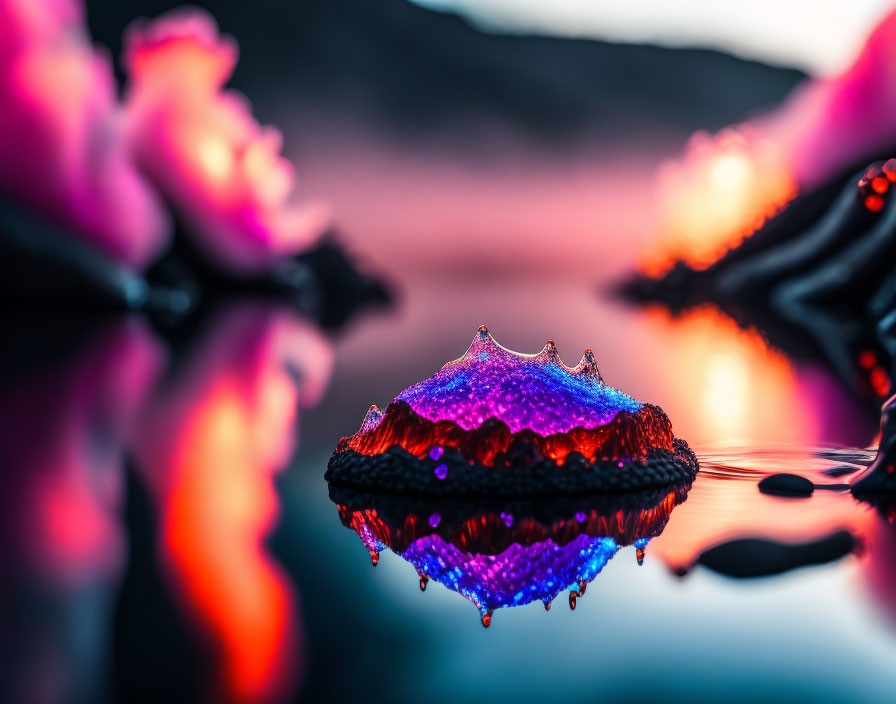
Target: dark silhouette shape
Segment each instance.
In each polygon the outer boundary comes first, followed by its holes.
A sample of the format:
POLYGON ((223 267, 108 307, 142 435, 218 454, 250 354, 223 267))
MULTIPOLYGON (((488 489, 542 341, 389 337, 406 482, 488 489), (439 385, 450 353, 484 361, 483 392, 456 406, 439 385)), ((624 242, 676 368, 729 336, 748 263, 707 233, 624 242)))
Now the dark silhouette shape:
POLYGON ((795 498, 803 498, 811 496, 815 488, 812 482, 805 478, 794 474, 779 473, 765 477, 758 483, 758 487, 761 493, 772 495, 795 498))
POLYGON ((771 576, 804 566, 817 565, 835 561, 853 552, 858 546, 858 540, 848 531, 839 531, 816 541, 797 544, 787 544, 769 540, 750 538, 734 540, 704 551, 697 559, 697 563, 721 574, 736 578, 750 578, 771 576))
POLYGON ((892 396, 883 407, 881 417, 881 435, 877 457, 871 466, 852 486, 852 492, 858 498, 869 500, 875 503, 885 503, 892 505, 893 499, 896 495, 896 396, 892 396))

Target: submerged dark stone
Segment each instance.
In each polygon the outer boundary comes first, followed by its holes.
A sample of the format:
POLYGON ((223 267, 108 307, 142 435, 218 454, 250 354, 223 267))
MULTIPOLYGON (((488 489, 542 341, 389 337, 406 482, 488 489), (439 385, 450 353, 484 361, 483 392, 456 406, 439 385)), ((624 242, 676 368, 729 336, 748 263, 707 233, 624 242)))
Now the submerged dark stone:
POLYGON ((760 491, 765 494, 788 497, 806 497, 811 496, 815 488, 812 482, 805 478, 797 475, 782 473, 767 476, 759 482, 758 487, 760 491))

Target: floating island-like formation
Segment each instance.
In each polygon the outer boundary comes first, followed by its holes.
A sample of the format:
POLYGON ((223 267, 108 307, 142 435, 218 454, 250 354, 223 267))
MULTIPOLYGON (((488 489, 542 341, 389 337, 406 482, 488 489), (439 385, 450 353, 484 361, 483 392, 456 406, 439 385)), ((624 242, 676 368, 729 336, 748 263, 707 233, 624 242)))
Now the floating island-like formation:
POLYGON ((330 460, 326 478, 332 484, 370 491, 439 496, 540 496, 633 491, 691 481, 699 468, 695 457, 685 442, 674 437, 669 419, 659 407, 640 402, 604 383, 590 349, 574 368, 562 364, 552 340, 536 355, 522 355, 499 346, 483 325, 464 356, 445 365, 437 374, 401 392, 383 412, 372 405, 358 433, 341 440, 330 460))
POLYGON ((569 607, 574 610, 585 589, 622 547, 634 546, 638 565, 643 562, 648 541, 663 531, 675 506, 685 501, 690 483, 626 494, 606 494, 594 497, 567 497, 546 501, 493 501, 481 504, 460 499, 441 499, 372 494, 330 485, 330 498, 336 503, 342 523, 358 533, 376 566, 381 551, 388 548, 415 567, 421 591, 433 579, 470 600, 478 609, 483 626, 489 627, 495 609, 541 602, 548 611, 556 597, 566 591, 569 607))

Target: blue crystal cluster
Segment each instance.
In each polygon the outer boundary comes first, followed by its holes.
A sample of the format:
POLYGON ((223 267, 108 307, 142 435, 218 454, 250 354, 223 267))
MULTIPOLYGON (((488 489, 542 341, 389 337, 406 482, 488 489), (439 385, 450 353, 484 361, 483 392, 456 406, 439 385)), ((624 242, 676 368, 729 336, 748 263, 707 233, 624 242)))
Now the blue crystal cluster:
POLYGON ((564 589, 578 590, 580 582, 591 582, 620 548, 611 537, 593 537, 583 534, 561 547, 550 539, 523 547, 515 543, 498 555, 469 554, 435 534, 417 540, 401 553, 401 557, 412 564, 420 574, 437 581, 469 599, 484 614, 498 608, 523 605, 538 600, 549 604, 564 589))
POLYGON ((496 418, 507 424, 512 432, 528 428, 543 436, 566 432, 576 427, 592 428, 607 424, 622 410, 635 413, 643 404, 602 382, 592 353, 589 349, 576 367, 568 367, 561 362, 552 341, 537 355, 524 355, 505 349, 497 343, 485 328, 481 328, 464 357, 447 364, 437 374, 403 391, 396 399, 407 402, 418 414, 430 420, 451 420, 467 430, 479 427, 487 418, 496 418))

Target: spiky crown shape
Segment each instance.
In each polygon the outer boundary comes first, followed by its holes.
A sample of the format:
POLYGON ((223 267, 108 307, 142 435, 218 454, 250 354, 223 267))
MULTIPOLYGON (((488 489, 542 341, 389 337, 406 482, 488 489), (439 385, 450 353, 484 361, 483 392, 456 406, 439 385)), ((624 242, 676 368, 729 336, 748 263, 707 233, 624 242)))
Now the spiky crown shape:
POLYGON ((674 449, 674 439, 668 419, 660 408, 640 402, 604 383, 592 352, 589 348, 575 367, 566 366, 560 359, 553 341, 549 340, 542 351, 533 355, 516 353, 499 345, 485 326, 481 326, 464 356, 448 363, 433 376, 402 391, 384 412, 372 405, 358 433, 341 441, 337 451, 353 450, 365 455, 376 455, 397 444, 421 459, 434 448, 455 447, 468 459, 484 465, 510 464, 507 453, 511 446, 526 443, 534 445, 542 455, 561 463, 570 452, 578 451, 591 461, 643 457, 653 448, 674 449))

